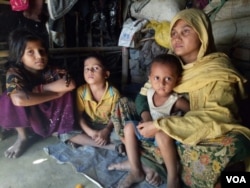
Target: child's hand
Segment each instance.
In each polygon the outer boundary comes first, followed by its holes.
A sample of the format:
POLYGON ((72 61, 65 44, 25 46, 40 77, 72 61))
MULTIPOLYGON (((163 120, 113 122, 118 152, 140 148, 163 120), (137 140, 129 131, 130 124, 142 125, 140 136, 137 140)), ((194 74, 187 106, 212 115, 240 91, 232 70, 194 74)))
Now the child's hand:
POLYGON ((94 141, 98 136, 98 132, 94 130, 90 130, 92 131, 85 131, 88 136, 90 136, 94 141))
POLYGON ((65 83, 66 87, 70 87, 69 86, 71 82, 72 81, 71 76, 65 69, 56 69, 56 71, 60 78, 64 78, 65 79, 65 83))
POLYGON ((35 86, 32 90, 33 93, 39 93, 43 92, 43 85, 42 84, 40 85, 35 86))
POLYGON ((71 82, 71 77, 69 73, 68 72, 65 76, 65 79, 66 87, 70 87, 69 86, 71 82))
POLYGON ((63 87, 66 87, 67 90, 73 90, 76 86, 75 82, 74 81, 68 73, 66 74, 62 77, 63 83, 63 87))
POLYGON ((109 132, 105 131, 107 130, 105 129, 98 131, 97 136, 94 140, 98 145, 103 146, 107 144, 108 144, 109 140, 109 132))
POLYGON ((90 134, 88 134, 95 142, 97 144, 101 146, 105 145, 107 144, 107 140, 105 136, 102 131, 98 131, 94 130, 93 132, 92 130, 90 134))
POLYGON ((55 71, 61 78, 68 72, 64 69, 61 69, 57 68, 56 67, 55 71))

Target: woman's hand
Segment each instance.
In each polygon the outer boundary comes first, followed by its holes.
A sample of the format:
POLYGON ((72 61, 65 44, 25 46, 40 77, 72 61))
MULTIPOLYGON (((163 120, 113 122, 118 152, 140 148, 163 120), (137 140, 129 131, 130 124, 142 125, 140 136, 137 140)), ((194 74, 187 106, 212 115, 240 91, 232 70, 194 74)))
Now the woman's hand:
POLYGON ((140 123, 137 127, 138 130, 141 135, 146 138, 150 138, 155 137, 155 135, 158 130, 155 126, 154 127, 153 121, 147 121, 149 122, 140 123))

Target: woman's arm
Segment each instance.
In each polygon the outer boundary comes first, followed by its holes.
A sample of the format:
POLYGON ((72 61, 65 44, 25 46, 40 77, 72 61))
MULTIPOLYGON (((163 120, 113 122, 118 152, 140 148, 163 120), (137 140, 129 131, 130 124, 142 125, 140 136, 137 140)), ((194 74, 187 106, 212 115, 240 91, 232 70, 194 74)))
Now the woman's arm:
POLYGON ((207 84, 205 87, 193 92, 189 95, 190 99, 191 111, 187 112, 183 117, 169 116, 171 117, 159 119, 154 122, 155 127, 162 130, 173 138, 183 143, 192 145, 196 144, 200 141, 205 139, 214 138, 220 136, 225 133, 234 129, 236 130, 245 129, 240 126, 238 116, 237 98, 238 98, 236 85, 228 82, 218 81, 207 84))

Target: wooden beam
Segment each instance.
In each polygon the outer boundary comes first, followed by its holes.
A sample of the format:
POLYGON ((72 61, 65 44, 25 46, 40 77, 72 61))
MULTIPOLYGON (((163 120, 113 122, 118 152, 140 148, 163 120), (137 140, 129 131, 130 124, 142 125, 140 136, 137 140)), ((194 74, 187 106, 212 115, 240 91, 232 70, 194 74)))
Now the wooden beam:
POLYGON ((0 58, 8 57, 8 53, 9 55, 8 50, 1 50, 0 53, 0 58))
POLYGON ((122 47, 75 47, 71 48, 52 48, 49 50, 50 54, 58 54, 56 53, 60 54, 64 53, 69 54, 70 52, 70 54, 85 52, 96 52, 94 51, 98 52, 113 51, 122 51, 122 47))
MULTIPOLYGON (((71 54, 87 52, 101 52, 118 51, 122 51, 122 48, 120 47, 75 47, 73 48, 53 48, 49 49, 49 53, 52 55, 59 54, 63 55, 66 54, 71 54)), ((8 50, 0 50, 0 57, 8 57, 8 50)))

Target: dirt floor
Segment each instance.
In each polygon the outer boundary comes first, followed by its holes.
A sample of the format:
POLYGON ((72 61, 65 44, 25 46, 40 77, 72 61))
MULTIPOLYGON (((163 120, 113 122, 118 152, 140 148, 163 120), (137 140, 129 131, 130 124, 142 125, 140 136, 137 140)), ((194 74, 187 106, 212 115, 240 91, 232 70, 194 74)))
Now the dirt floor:
POLYGON ((43 148, 51 144, 54 144, 60 141, 55 137, 50 137, 46 139, 40 139, 35 142, 23 155, 16 159, 9 159, 4 157, 4 151, 15 142, 16 136, 17 134, 13 133, 0 141, 0 188, 76 188, 76 184, 82 184, 84 188, 95 188, 99 187, 89 180, 83 175, 76 172, 70 164, 58 164, 56 160, 47 155, 43 150, 43 148))

